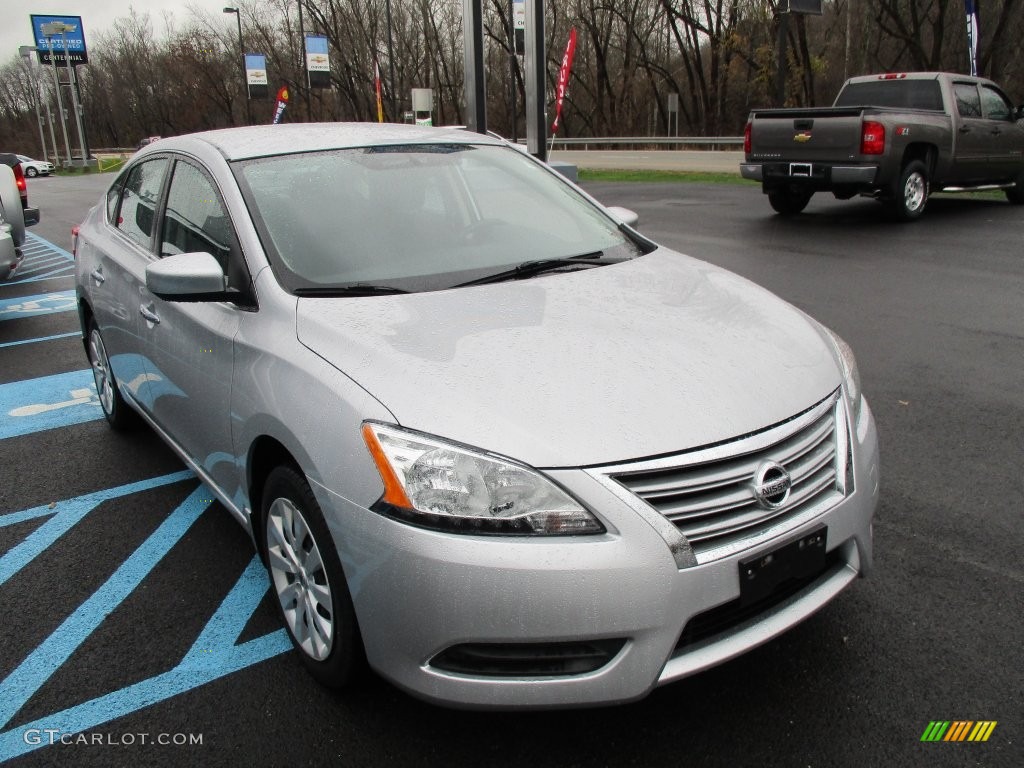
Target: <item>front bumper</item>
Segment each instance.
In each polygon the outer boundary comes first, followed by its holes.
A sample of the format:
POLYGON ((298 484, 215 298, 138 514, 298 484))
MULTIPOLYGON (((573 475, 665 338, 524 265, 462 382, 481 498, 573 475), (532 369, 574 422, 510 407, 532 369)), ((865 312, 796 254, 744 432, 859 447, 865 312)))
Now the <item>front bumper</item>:
POLYGON ((717 665, 771 639, 818 610, 860 574, 870 570, 872 558, 872 520, 878 497, 878 452, 876 431, 869 407, 864 403, 858 423, 850 430, 855 490, 832 508, 771 541, 713 562, 681 568, 661 532, 603 484, 581 469, 546 472, 601 517, 609 531, 599 536, 528 538, 458 536, 420 529, 381 517, 317 484, 313 487, 329 521, 345 569, 370 664, 385 677, 416 696, 439 703, 470 708, 550 708, 618 703, 642 698, 655 687, 717 665), (784 597, 757 615, 741 619, 694 642, 680 642, 691 619, 739 598, 739 562, 797 539, 822 525, 827 526, 828 568, 798 592, 784 597), (615 641, 616 655, 598 669, 572 675, 520 676, 458 673, 439 668, 433 661, 445 650, 464 644, 569 644, 580 641, 615 641))

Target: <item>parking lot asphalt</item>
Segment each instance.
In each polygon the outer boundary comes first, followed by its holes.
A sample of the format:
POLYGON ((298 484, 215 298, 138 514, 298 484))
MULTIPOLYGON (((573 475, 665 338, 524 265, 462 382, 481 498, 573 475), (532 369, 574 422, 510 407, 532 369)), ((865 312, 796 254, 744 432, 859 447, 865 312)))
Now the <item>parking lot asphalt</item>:
POLYGON ((520 713, 458 712, 423 704, 373 676, 340 693, 317 687, 288 647, 246 535, 151 431, 113 434, 99 415, 73 308, 69 232, 113 177, 29 179, 30 198, 43 211, 26 265, 0 292, 0 759, 14 766, 58 765, 623 766, 1024 766, 1024 569, 1020 555, 1024 526, 1024 210, 997 199, 936 197, 922 221, 904 226, 883 220, 878 203, 815 197, 804 215, 788 220, 776 217, 755 185, 589 183, 584 187, 603 202, 639 211, 641 231, 664 245, 736 271, 787 299, 844 336, 857 353, 864 387, 876 415, 882 446, 882 498, 875 525, 875 570, 807 622, 751 653, 698 676, 658 689, 639 703, 593 710, 520 713), (986 743, 921 741, 932 721, 995 721, 986 743))

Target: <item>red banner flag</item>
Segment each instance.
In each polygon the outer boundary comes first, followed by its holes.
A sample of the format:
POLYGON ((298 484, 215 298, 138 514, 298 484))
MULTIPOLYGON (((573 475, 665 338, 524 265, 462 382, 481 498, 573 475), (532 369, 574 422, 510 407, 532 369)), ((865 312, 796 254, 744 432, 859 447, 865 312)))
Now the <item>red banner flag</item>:
POLYGON ((563 106, 563 102, 567 91, 571 72, 571 68, 576 45, 576 31, 574 27, 571 30, 568 43, 559 72, 556 93, 556 113, 552 128, 552 134, 557 133, 563 106))
POLYGON ((289 94, 287 86, 282 86, 277 93, 277 103, 275 113, 273 119, 272 124, 278 124, 288 104, 289 94))

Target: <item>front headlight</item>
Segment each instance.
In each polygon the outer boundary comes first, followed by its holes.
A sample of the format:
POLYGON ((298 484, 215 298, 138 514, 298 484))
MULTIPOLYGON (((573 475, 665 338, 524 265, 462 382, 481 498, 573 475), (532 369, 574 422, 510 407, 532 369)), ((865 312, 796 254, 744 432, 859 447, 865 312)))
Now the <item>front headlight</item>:
POLYGON ((527 466, 435 438, 368 421, 362 427, 364 439, 386 487, 377 510, 414 524, 454 532, 478 534, 558 535, 603 533, 606 529, 594 516, 552 482, 527 466))
POLYGON ((819 323, 818 325, 831 340, 835 349, 837 359, 842 369, 844 383, 844 387, 850 408, 851 415, 854 423, 858 422, 862 395, 859 371, 852 348, 837 334, 819 323))

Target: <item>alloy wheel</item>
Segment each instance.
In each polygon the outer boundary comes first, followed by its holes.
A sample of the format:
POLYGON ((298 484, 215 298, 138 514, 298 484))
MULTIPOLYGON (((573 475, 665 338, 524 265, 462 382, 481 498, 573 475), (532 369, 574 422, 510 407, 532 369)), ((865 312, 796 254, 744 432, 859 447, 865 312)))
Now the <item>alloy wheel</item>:
POLYGON ((113 413, 114 401, 113 381, 110 372, 109 361, 102 338, 98 330, 94 328, 89 338, 89 355, 97 393, 104 412, 109 415, 113 413))
POLYGON ((301 511, 290 499, 282 497, 274 500, 268 511, 266 536, 268 560, 274 588, 283 610, 284 617, 296 642, 308 656, 317 661, 325 660, 332 650, 334 638, 334 618, 331 588, 319 549, 308 524, 301 511))

